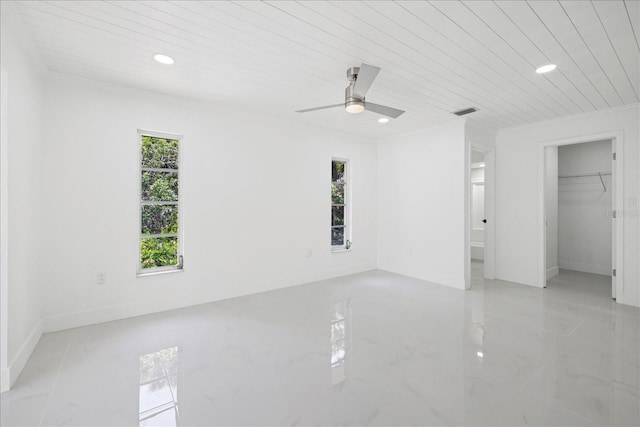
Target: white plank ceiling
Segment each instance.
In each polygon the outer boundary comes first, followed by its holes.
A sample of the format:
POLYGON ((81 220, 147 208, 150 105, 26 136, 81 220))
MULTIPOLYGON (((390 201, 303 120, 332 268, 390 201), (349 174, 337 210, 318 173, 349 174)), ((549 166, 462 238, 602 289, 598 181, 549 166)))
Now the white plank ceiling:
POLYGON ((418 129, 453 119, 452 111, 470 107, 479 109, 470 116, 490 127, 499 128, 638 102, 640 91, 640 3, 636 1, 380 1, 232 1, 55 1, 16 1, 20 17, 49 70, 144 89, 190 97, 205 98, 224 105, 315 124, 337 130, 375 138, 418 129), (378 115, 368 112, 353 116, 340 108, 300 114, 293 110, 343 102, 347 68, 364 62, 383 68, 366 99, 408 111, 403 116, 385 125, 377 124, 378 115), (153 61, 154 53, 168 54, 177 61, 170 67, 153 61), (558 64, 558 70, 544 75, 535 74, 535 68, 548 63, 558 64))

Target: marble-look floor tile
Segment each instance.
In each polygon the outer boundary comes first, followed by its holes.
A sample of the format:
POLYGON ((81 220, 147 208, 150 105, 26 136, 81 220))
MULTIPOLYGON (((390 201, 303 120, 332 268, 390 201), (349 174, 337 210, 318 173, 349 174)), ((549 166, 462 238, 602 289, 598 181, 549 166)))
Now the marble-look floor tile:
POLYGON ((46 409, 50 397, 50 393, 35 394, 26 395, 10 400, 3 400, 0 404, 0 425, 5 426, 39 426, 41 422, 46 409))
POLYGON ((496 379, 484 377, 470 377, 466 384, 464 403, 464 420, 459 424, 469 425, 514 426, 518 425, 541 426, 594 426, 598 424, 586 418, 580 414, 567 409, 530 394, 525 393, 518 389, 506 386, 496 379))
POLYGON ((640 310, 612 305, 605 278, 563 271, 545 290, 482 278, 480 264, 472 265, 473 288, 466 292, 382 271, 373 271, 229 300, 44 335, 11 392, 1 394, 1 425, 168 426, 191 425, 455 425, 544 426, 639 425, 640 310))
POLYGON ((597 366, 577 357, 564 357, 548 361, 545 365, 524 387, 525 392, 555 403, 600 424, 609 425, 624 425, 637 426, 640 419, 637 417, 640 409, 640 394, 637 387, 620 385, 611 380, 606 374, 606 370, 601 366, 597 366))

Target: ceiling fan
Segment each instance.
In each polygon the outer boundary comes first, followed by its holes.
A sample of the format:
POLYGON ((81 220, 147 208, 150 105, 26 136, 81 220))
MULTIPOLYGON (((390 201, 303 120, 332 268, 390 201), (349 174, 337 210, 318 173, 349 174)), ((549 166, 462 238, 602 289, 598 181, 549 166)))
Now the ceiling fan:
POLYGON ((404 113, 405 111, 386 106, 365 101, 365 96, 380 71, 380 68, 362 63, 360 67, 352 67, 347 70, 347 77, 350 81, 349 85, 345 90, 345 99, 344 103, 337 104, 295 111, 299 113, 304 113, 319 110, 339 107, 343 106, 348 113, 360 113, 365 110, 393 118, 395 119, 404 113))

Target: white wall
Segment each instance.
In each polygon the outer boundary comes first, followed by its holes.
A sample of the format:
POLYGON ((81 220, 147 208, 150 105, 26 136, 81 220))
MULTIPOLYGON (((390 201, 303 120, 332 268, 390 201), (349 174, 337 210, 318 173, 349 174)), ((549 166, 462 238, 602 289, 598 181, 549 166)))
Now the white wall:
POLYGON ((482 178, 482 181, 478 181, 472 182, 471 218, 472 234, 471 238, 473 242, 483 243, 484 225, 483 221, 484 219, 484 183, 482 178))
POLYGON ((559 273, 558 254, 558 146, 545 147, 545 180, 546 240, 546 279, 552 278, 559 273))
POLYGON ((2 162, 2 250, 2 291, 0 343, 2 348, 0 360, 1 378, 0 391, 7 390, 19 374, 41 335, 39 281, 40 248, 44 246, 39 227, 40 217, 42 206, 39 199, 39 188, 41 175, 42 111, 42 80, 37 66, 27 54, 28 50, 17 28, 16 16, 12 4, 1 3, 1 62, 5 81, 3 85, 2 162))
POLYGON ((484 153, 481 151, 473 150, 472 148, 471 155, 471 162, 472 164, 477 163, 482 163, 484 160, 484 153))
MULTIPOLYGON (((603 176, 608 191, 604 191, 600 177, 561 178, 558 196, 558 260, 560 268, 599 274, 611 275, 612 267, 612 219, 608 213, 612 208, 611 175, 603 176)), ((612 173, 611 157, 612 149, 612 141, 600 141, 589 143, 561 146, 558 150, 558 172, 560 176, 586 174, 598 172, 612 173)))
POLYGON ((617 295, 618 302, 640 306, 640 281, 639 258, 640 242, 638 206, 640 178, 639 151, 639 126, 640 110, 638 104, 542 122, 529 125, 505 129, 498 132, 496 144, 497 184, 496 188, 497 230, 496 274, 499 279, 536 286, 542 281, 538 275, 542 268, 542 262, 539 231, 539 172, 542 166, 538 154, 542 143, 556 140, 623 131, 624 153, 618 161, 624 163, 624 203, 619 218, 624 224, 624 257, 621 261, 625 290, 617 295))
POLYGON ((379 185, 378 208, 378 268, 389 271, 459 288, 465 289, 465 250, 468 242, 465 238, 465 231, 468 227, 468 217, 465 213, 468 208, 468 159, 465 155, 465 119, 460 119, 441 126, 414 133, 400 135, 380 140, 378 147, 378 179, 379 185))
POLYGON ((471 198, 471 210, 470 239, 471 243, 470 254, 471 260, 476 261, 484 261, 484 225, 483 220, 485 220, 484 205, 485 201, 484 168, 472 169, 471 198), (478 171, 482 172, 481 175, 478 171))
POLYGON ((471 182, 476 182, 483 183, 484 181, 484 168, 485 167, 482 166, 478 167, 472 167, 471 172, 471 182))
POLYGON ((47 94, 43 175, 47 177, 43 188, 41 206, 47 213, 43 240, 56 243, 47 247, 41 264, 47 280, 43 284, 45 330, 49 331, 247 294, 376 268, 376 144, 347 135, 233 111, 208 103, 171 97, 118 86, 54 75, 48 79, 47 94), (184 135, 181 148, 181 196, 183 208, 185 271, 165 275, 135 278, 138 255, 138 128, 184 135), (351 252, 335 253, 330 252, 330 171, 332 156, 350 159, 352 185, 353 243, 351 252), (96 285, 96 272, 106 272, 106 285, 96 285))

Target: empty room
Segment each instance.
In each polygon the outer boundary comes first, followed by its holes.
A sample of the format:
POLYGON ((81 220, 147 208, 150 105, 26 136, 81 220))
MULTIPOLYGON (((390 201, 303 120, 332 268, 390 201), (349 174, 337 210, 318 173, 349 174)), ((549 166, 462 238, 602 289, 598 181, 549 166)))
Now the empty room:
POLYGON ((640 2, 635 0, 463 1, 8 1, 0 1, 0 425, 5 426, 364 426, 640 426, 640 2))

